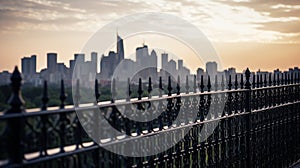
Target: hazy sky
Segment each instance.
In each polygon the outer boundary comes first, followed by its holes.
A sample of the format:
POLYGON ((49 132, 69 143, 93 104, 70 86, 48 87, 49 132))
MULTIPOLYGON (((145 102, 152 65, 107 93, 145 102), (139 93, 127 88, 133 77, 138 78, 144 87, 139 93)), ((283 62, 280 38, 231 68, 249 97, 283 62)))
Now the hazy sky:
MULTIPOLYGON (((58 52, 58 56, 59 62, 63 62, 73 58, 73 54, 80 51, 89 38, 99 29, 110 22, 123 16, 140 12, 160 12, 174 15, 183 18, 196 26, 205 33, 205 34, 213 44, 221 59, 225 68, 235 66, 239 71, 248 67, 253 70, 261 69, 264 70, 272 70, 276 68, 286 69, 290 67, 300 66, 300 0, 274 0, 270 1, 248 0, 219 0, 215 1, 203 0, 184 0, 179 2, 174 0, 153 0, 149 1, 127 0, 92 0, 86 1, 72 0, 0 0, 0 48, 1 52, 0 63, 0 71, 6 69, 11 71, 14 65, 20 66, 22 57, 37 54, 37 59, 38 69, 45 68, 46 64, 46 52, 58 52)), ((127 50, 141 45, 142 41, 137 44, 133 44, 131 48, 127 46, 127 50)), ((118 28, 121 35, 122 35, 122 28, 118 28)), ((68 61, 65 65, 69 66, 68 61)))

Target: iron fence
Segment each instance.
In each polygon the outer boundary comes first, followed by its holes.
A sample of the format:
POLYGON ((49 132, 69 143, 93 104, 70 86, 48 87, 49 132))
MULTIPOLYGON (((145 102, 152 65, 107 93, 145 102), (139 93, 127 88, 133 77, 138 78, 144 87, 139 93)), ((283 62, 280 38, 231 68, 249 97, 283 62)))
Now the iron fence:
MULTIPOLYGON (((148 97, 142 97, 144 92, 141 79, 139 82, 137 99, 131 99, 132 92, 129 81, 126 101, 115 102, 113 98, 110 103, 98 102, 100 96, 97 79, 95 83, 95 104, 85 107, 79 107, 80 101, 79 81, 77 81, 75 92, 74 107, 65 107, 64 102, 66 98, 63 79, 61 83, 61 92, 60 99, 61 103, 58 109, 47 109, 48 100, 47 84, 45 80, 42 100, 43 104, 39 112, 26 112, 20 89, 22 81, 20 73, 16 67, 11 77, 12 94, 9 103, 11 108, 0 115, 0 127, 1 131, 0 140, 0 166, 5 167, 287 167, 291 166, 300 159, 300 80, 299 73, 289 73, 262 75, 252 75, 248 69, 240 76, 235 76, 234 81, 230 75, 226 83, 223 77, 219 82, 217 76, 212 84, 209 76, 205 82, 202 76, 198 85, 195 77, 192 87, 187 81, 184 87, 186 93, 181 93, 180 79, 173 87, 170 77, 164 91, 161 77, 159 83, 159 96, 154 97, 150 94, 153 88, 151 78, 147 86, 148 97), (141 138, 163 133, 174 136, 186 128, 190 129, 183 139, 167 150, 154 155, 142 157, 131 157, 115 154, 102 147, 123 143, 134 142, 141 138), (148 122, 142 122, 131 120, 118 109, 122 109, 129 115, 138 115, 147 106, 148 115, 155 115, 159 116, 148 122), (100 140, 96 142, 91 139, 89 135, 97 138, 100 133, 106 136, 105 141, 100 140), (114 129, 118 130, 119 134, 112 133, 102 120, 106 120, 114 129), (182 120, 174 122, 180 112, 184 116, 182 120), (100 117, 95 116, 95 111, 100 111, 100 117), (95 129, 85 130, 90 124, 95 129), (215 127, 213 132, 208 131, 210 127, 215 127), (196 111, 196 119, 192 116, 196 111), (79 115, 83 120, 78 120, 79 115), (101 142, 101 147, 97 144, 101 142)), ((157 142, 156 148, 163 148, 164 142, 157 142)), ((135 146, 131 146, 132 152, 136 152, 135 146)), ((113 85, 113 94, 115 89, 113 85)))

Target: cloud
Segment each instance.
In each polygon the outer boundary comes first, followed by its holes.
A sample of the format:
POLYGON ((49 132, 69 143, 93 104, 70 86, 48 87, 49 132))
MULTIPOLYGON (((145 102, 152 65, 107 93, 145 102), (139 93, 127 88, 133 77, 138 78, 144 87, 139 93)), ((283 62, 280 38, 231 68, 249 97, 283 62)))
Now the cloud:
POLYGON ((212 1, 206 0, 200 1, 184 0, 179 2, 174 0, 169 1, 165 0, 142 1, 136 0, 114 0, 110 1, 106 0, 92 0, 85 2, 77 0, 73 1, 65 0, 26 0, 22 1, 14 0, 2 0, 0 3, 0 13, 1 23, 0 27, 2 31, 10 32, 42 30, 47 31, 57 31, 94 32, 111 21, 120 17, 137 12, 162 12, 176 15, 198 26, 211 40, 228 42, 235 41, 266 41, 283 42, 286 40, 294 39, 300 31, 299 25, 300 1, 290 0, 262 1, 254 0, 226 0, 212 1))

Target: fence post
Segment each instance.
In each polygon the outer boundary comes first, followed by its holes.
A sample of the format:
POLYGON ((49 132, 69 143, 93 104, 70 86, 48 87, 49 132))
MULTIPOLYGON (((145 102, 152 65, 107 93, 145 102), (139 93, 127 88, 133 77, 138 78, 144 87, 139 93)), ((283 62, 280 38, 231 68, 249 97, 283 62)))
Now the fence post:
POLYGON ((247 168, 251 168, 251 148, 250 150, 251 144, 251 136, 250 138, 251 128, 250 118, 251 112, 251 91, 250 74, 251 74, 249 69, 247 68, 245 72, 246 81, 245 84, 245 89, 247 89, 246 94, 246 102, 245 111, 247 112, 246 117, 246 145, 247 161, 246 159, 247 168))
MULTIPOLYGON (((12 167, 22 167, 24 148, 23 144, 24 132, 24 119, 20 117, 14 117, 16 118, 8 119, 6 128, 5 133, 7 136, 7 148, 9 160, 8 164, 12 167)), ((5 112, 5 115, 14 114, 19 114, 25 112, 24 107, 24 101, 22 97, 20 89, 21 85, 22 79, 21 73, 19 71, 17 65, 14 70, 10 79, 11 79, 11 83, 12 93, 10 98, 8 102, 10 105, 10 109, 5 112)))

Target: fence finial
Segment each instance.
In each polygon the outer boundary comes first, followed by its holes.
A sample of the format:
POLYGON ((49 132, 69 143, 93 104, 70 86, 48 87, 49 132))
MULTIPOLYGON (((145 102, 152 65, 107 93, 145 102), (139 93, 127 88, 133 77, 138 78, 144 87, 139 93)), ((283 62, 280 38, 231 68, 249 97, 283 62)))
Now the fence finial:
POLYGON ((252 85, 253 88, 257 87, 256 86, 256 76, 257 75, 253 74, 252 85))
POLYGON ((22 76, 18 69, 17 65, 14 70, 10 79, 11 81, 12 94, 8 102, 9 105, 10 103, 11 108, 5 113, 19 113, 25 111, 24 106, 25 103, 22 97, 20 89, 21 88, 22 76))
POLYGON ((47 104, 49 100, 48 95, 48 91, 47 82, 45 79, 44 84, 43 90, 42 105, 41 110, 47 110, 47 104))
MULTIPOLYGON (((246 81, 245 85, 245 89, 251 89, 250 76, 251 73, 248 67, 245 72, 246 81)), ((255 75, 253 75, 253 78, 255 78, 255 75)), ((255 81, 255 79, 252 80, 255 81)))
MULTIPOLYGON (((5 134, 4 134, 7 138, 7 143, 6 147, 8 152, 9 162, 12 166, 20 164, 23 162, 24 154, 24 144, 23 140, 25 131, 24 128, 24 119, 22 118, 14 118, 8 122, 5 130, 5 134)), ((25 111, 24 106, 24 101, 22 97, 20 89, 21 87, 22 77, 20 72, 19 71, 17 65, 14 70, 10 79, 11 81, 12 94, 8 102, 11 106, 10 109, 5 112, 5 114, 21 113, 25 111)))
POLYGON ((169 76, 168 79, 168 89, 167 87, 168 91, 168 96, 171 96, 172 92, 171 80, 171 76, 169 76))
POLYGON ((211 82, 209 74, 208 76, 208 82, 207 87, 209 93, 211 90, 211 82))

